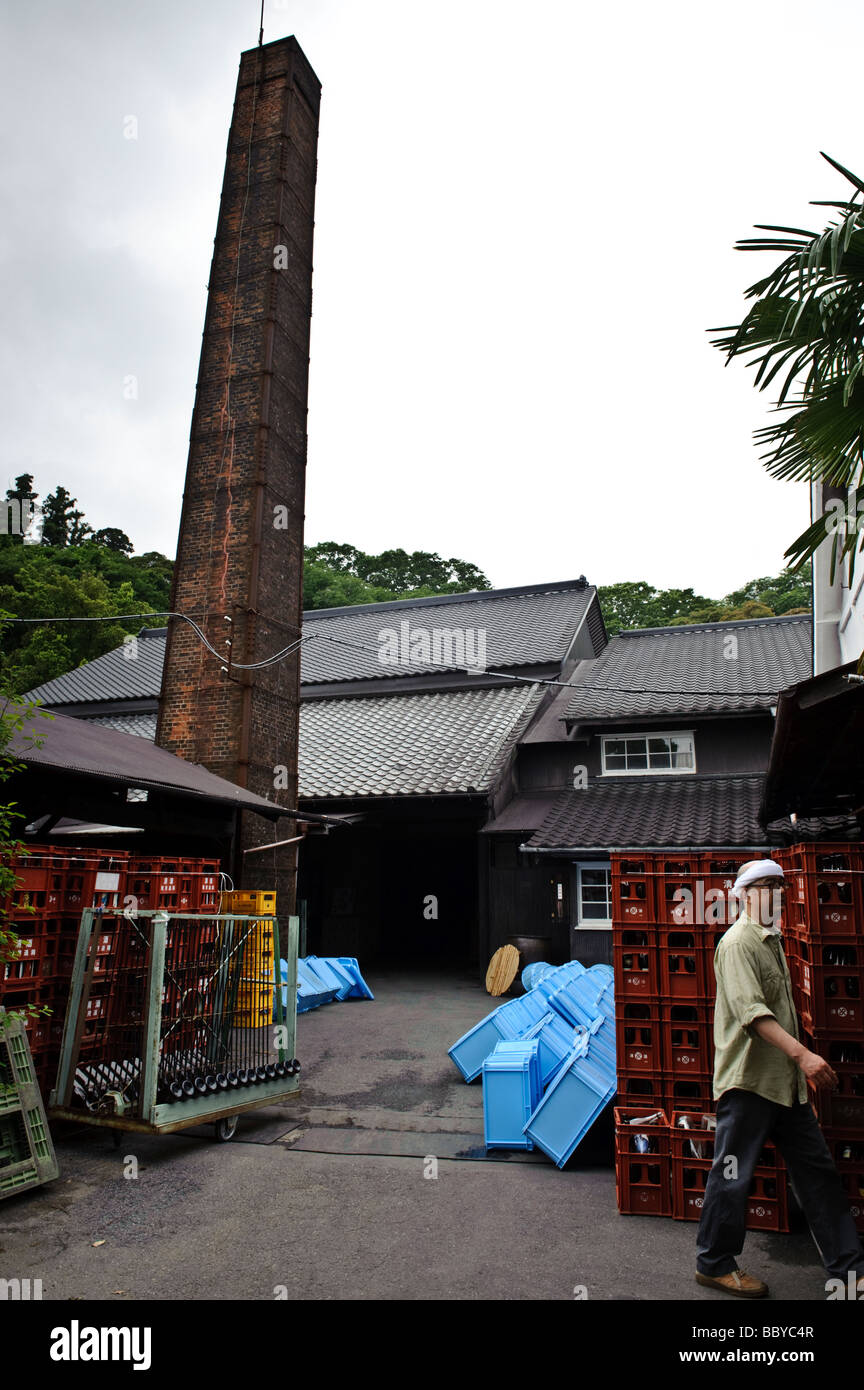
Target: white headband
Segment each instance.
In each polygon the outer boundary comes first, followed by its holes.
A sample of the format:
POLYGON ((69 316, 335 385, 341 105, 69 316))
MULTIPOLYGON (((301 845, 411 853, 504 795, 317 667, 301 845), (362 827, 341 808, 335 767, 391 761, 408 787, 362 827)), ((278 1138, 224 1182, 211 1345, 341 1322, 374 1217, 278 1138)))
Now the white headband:
POLYGON ((732 892, 739 894, 750 884, 761 879, 768 878, 785 879, 784 871, 778 863, 770 858, 759 861, 755 861, 747 868, 740 873, 733 886, 732 892))

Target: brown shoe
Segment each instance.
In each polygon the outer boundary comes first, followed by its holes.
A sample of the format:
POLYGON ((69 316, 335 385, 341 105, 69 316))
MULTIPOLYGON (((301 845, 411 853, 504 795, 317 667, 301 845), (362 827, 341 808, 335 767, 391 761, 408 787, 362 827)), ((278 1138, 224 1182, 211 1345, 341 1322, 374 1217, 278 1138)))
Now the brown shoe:
POLYGON ((695 1276, 696 1282, 704 1286, 716 1288, 737 1297, 748 1298, 760 1298, 769 1294, 768 1286, 760 1280, 748 1275, 739 1268, 727 1274, 715 1278, 697 1272, 695 1276))

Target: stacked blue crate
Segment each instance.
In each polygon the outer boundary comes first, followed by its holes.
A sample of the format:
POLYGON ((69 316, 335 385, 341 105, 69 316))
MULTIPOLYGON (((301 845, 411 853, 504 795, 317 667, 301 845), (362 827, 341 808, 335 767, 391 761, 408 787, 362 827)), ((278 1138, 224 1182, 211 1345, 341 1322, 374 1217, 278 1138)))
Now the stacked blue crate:
MULTIPOLYGON (((575 961, 544 974, 539 968, 533 976, 537 983, 525 995, 500 1006, 468 1032, 448 1051, 467 1083, 484 1074, 484 1124, 488 1147, 527 1147, 524 1140, 540 1148, 562 1168, 602 1111, 614 1097, 617 1085, 614 1022, 613 971, 603 964, 586 969, 575 961), (487 1075, 508 1074, 503 1060, 488 1068, 484 1064, 493 1055, 521 1059, 514 1075, 520 1076, 525 1054, 517 1049, 526 1043, 536 1047, 541 1092, 515 1143, 505 1142, 501 1135, 512 1132, 496 1113, 487 1117, 487 1075)), ((498 1085, 515 1097, 524 1082, 494 1080, 490 1094, 496 1097, 498 1085)))
POLYGON ((497 1148, 533 1150, 533 1141, 524 1131, 542 1096, 542 1086, 538 1039, 528 1040, 501 1040, 483 1063, 484 1138, 487 1149, 497 1148))
MULTIPOLYGON (((321 958, 312 955, 297 959, 297 1012, 301 1013, 335 1000, 341 1001, 356 998, 373 1000, 374 996, 362 976, 356 958, 321 958)), ((282 999, 283 1007, 287 1007, 287 961, 281 960, 282 999)))
POLYGON ((586 1032, 580 1036, 569 1058, 545 1093, 525 1126, 524 1133, 553 1160, 559 1169, 563 1167, 600 1114, 614 1098, 616 1091, 614 1056, 611 1067, 601 1054, 597 1042, 599 1036, 609 1025, 603 1022, 596 1038, 586 1032))
POLYGON ((585 1030, 579 1028, 574 1030, 559 1014, 550 1010, 523 1035, 526 1041, 536 1038, 539 1043, 539 1049, 542 1083, 544 1088, 549 1085, 564 1064, 579 1033, 585 1030))

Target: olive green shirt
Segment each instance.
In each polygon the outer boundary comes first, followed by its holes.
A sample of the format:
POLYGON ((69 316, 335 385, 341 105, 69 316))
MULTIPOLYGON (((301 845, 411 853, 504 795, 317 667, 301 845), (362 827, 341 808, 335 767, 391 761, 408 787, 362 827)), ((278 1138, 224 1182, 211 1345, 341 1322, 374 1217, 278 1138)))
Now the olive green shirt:
POLYGON ((788 1106, 809 1100, 806 1080, 798 1065, 781 1050, 760 1037, 752 1027, 755 1020, 771 1015, 794 1038, 801 1039, 789 972, 779 933, 773 934, 745 914, 722 937, 715 950, 714 965, 717 988, 714 1021, 715 1054, 713 1084, 714 1100, 731 1088, 753 1091, 773 1102, 788 1106))

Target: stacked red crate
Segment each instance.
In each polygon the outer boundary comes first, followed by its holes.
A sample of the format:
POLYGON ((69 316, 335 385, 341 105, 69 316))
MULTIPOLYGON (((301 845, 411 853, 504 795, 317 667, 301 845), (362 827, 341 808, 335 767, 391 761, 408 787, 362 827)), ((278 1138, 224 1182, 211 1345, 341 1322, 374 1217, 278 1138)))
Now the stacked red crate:
MULTIPOLYGON (((616 1009, 616 1040, 619 1102, 637 1115, 663 1110, 670 1126, 670 1211, 674 1192, 677 1209, 694 1211, 700 1184, 711 1165, 683 1165, 684 1150, 675 1137, 673 1116, 713 1114, 713 1022, 715 989, 713 958, 717 942, 738 915, 738 904, 729 894, 740 865, 760 852, 746 849, 735 851, 612 853, 613 949, 616 1009)), ((788 1230, 785 1168, 773 1159, 770 1172, 755 1179, 749 1223, 753 1228, 788 1230)), ((633 1182, 636 1198, 631 1198, 629 1183, 619 1176, 619 1198, 629 1204, 620 1210, 641 1210, 650 1204, 651 1183, 645 1166, 633 1182)))
MULTIPOLYGON (((700 1220, 707 1178, 713 1164, 714 1150, 714 1130, 706 1124, 707 1114, 699 1112, 673 1112, 670 1133, 670 1157, 672 1188, 672 1216, 679 1220, 700 1220)), ((749 1194, 747 1228, 779 1232, 788 1231, 788 1203, 785 1168, 775 1147, 767 1143, 754 1172, 749 1194)))
MULTIPOLYGON (((181 912, 219 911, 220 863, 216 858, 154 857, 91 846, 32 845, 14 864, 17 882, 7 901, 1 904, 9 925, 22 940, 18 957, 0 967, 0 999, 10 1010, 33 1005, 50 1009, 51 1013, 31 1020, 27 1025, 40 1087, 46 1094, 54 1082, 82 910, 89 906, 113 909, 135 906, 181 912)), ((105 977, 111 969, 114 946, 111 918, 97 936, 95 975, 105 977)), ((101 993, 98 980, 94 982, 90 1026, 97 1027, 101 993)))
POLYGON ((616 1136, 616 1190, 619 1212, 631 1214, 671 1216, 670 1125, 662 1109, 653 1114, 642 1107, 616 1107, 614 1113, 616 1136))
POLYGON ((127 852, 105 850, 101 847, 34 845, 13 864, 17 884, 2 906, 7 923, 20 939, 18 956, 0 968, 0 999, 10 1011, 31 1005, 51 1010, 26 1022, 38 1082, 45 1094, 54 1082, 81 914, 85 906, 120 903, 126 887, 127 852))
POLYGON ((816 1111, 851 1203, 858 1229, 864 1232, 864 845, 857 842, 818 842, 787 847, 776 854, 789 882, 784 918, 784 943, 793 984, 793 997, 803 1030, 805 1044, 828 1060, 839 1079, 839 1089, 811 1091, 816 1111))
POLYGON ((662 1042, 660 1033, 662 988, 657 942, 656 901, 653 864, 651 855, 612 854, 613 963, 615 976, 616 1040, 619 1100, 625 1105, 662 1109, 664 1103, 662 1042))

